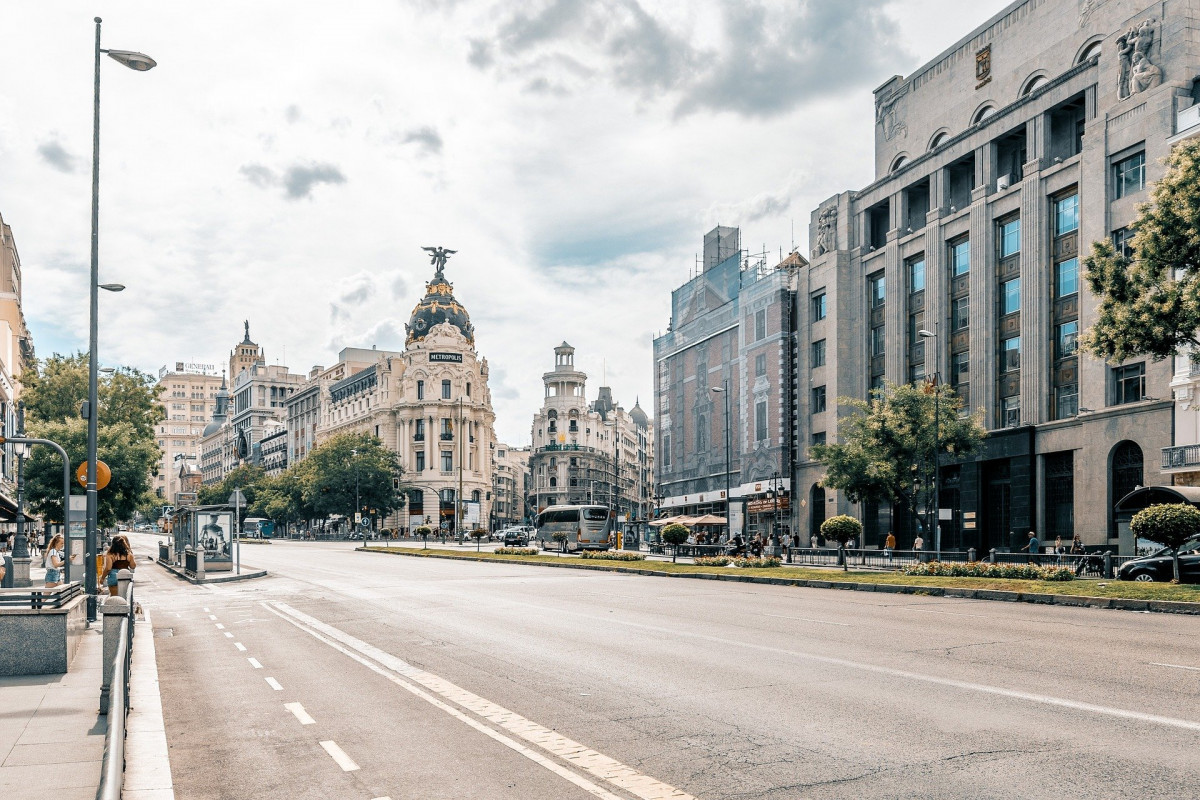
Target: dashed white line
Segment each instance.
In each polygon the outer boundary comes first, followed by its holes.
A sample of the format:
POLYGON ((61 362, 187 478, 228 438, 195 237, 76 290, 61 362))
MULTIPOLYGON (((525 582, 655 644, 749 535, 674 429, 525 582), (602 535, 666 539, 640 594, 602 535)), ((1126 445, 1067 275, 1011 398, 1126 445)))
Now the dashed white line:
POLYGON ((345 771, 355 771, 361 769, 334 741, 321 741, 320 744, 341 768, 345 771))
POLYGON ((214 622, 217 618, 217 616, 215 615, 210 614, 209 617, 210 620, 214 620, 214 622))
POLYGON ((233 633, 229 632, 224 632, 224 636, 228 638, 233 638, 233 633))
POLYGON ((262 669, 263 667, 261 663, 257 661, 257 659, 251 657, 247 659, 254 669, 262 669))
POLYGON ((774 614, 763 614, 763 616, 803 621, 836 626, 848 627, 852 626, 850 624, 809 618, 774 614))
POLYGON ((279 691, 284 690, 282 686, 278 681, 272 677, 266 677, 265 680, 274 690, 279 691))
POLYGON ((1194 671, 1200 672, 1200 667, 1170 664, 1166 663, 1150 662, 1151 665, 1194 671))
POLYGON ((206 607, 202 610, 206 613, 207 613, 211 610, 210 609, 206 607))
POLYGON ((244 652, 248 649, 240 642, 235 642, 234 645, 239 651, 244 652))
POLYGON ((215 627, 219 630, 224 630, 225 626, 223 624, 217 623, 215 627))
POLYGON ((291 712, 299 721, 303 725, 308 725, 315 724, 315 720, 307 713, 301 704, 297 702, 283 704, 284 708, 291 712))

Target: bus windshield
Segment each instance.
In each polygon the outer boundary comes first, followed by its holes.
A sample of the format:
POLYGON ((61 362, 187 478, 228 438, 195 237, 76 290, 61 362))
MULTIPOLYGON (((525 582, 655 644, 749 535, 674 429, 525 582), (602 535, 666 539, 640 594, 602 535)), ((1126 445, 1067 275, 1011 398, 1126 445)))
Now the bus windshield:
POLYGON ((603 521, 607 519, 609 515, 608 509, 600 508, 586 508, 583 513, 584 515, 584 519, 590 521, 603 521))

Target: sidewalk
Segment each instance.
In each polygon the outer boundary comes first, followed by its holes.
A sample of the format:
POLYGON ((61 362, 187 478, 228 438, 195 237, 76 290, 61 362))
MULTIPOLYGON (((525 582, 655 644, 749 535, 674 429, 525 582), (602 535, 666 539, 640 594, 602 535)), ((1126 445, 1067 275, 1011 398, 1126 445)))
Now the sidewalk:
POLYGON ((100 777, 107 724, 106 717, 99 714, 99 701, 102 678, 103 637, 99 626, 94 626, 85 632, 69 671, 64 674, 0 678, 0 796, 8 800, 69 800, 94 798, 100 777))

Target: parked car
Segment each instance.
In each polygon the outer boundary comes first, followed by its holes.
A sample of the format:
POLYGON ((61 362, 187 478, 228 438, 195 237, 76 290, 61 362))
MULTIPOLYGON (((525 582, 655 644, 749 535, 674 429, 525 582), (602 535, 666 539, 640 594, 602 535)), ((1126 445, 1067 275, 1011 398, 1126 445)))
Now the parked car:
MULTIPOLYGON (((1119 568, 1117 575, 1121 580, 1144 581, 1161 581, 1168 582, 1174 579, 1172 552, 1170 548, 1163 547, 1151 554, 1128 561, 1119 568)), ((1180 579, 1182 583, 1200 583, 1200 537, 1194 537, 1184 544, 1179 551, 1180 579)))
POLYGON ((502 531, 502 541, 505 546, 524 546, 529 544, 529 537, 528 533, 522 530, 513 528, 502 531))

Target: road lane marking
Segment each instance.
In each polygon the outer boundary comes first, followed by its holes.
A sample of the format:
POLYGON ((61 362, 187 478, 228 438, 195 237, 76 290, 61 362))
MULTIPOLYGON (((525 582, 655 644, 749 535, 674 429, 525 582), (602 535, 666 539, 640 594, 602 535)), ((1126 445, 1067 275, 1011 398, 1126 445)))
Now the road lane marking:
POLYGON ((228 638, 233 638, 233 633, 229 632, 224 632, 224 636, 228 638))
POLYGON ((203 607, 203 612, 207 613, 211 610, 207 607, 203 607))
POLYGON ((1150 662, 1151 665, 1165 667, 1194 671, 1200 671, 1200 667, 1188 666, 1154 662, 1150 662))
POLYGON ((334 741, 321 741, 320 744, 326 751, 344 771, 355 771, 361 769, 334 741))
POLYGON ((274 690, 279 691, 284 690, 282 686, 278 681, 272 677, 266 677, 265 680, 274 690))
POLYGON ((326 624, 283 603, 275 602, 264 606, 301 630, 322 641, 408 691, 592 794, 605 800, 621 800, 618 796, 471 717, 435 696, 440 695, 451 702, 540 747, 579 769, 645 800, 696 800, 681 790, 638 772, 632 768, 459 687, 435 675, 416 668, 399 658, 326 624))
MULTIPOLYGON (((209 619, 215 621, 217 618, 217 616, 215 615, 210 614, 209 617, 209 619)), ((208 610, 206 609, 205 609, 206 611, 208 610)))
POLYGON ((763 614, 763 616, 795 620, 811 622, 821 624, 849 627, 851 626, 850 624, 809 618, 774 614, 763 614))
POLYGON ((244 652, 248 649, 240 642, 235 642, 234 645, 239 651, 244 652))
POLYGON ((223 624, 217 623, 215 627, 219 630, 224 630, 225 626, 223 624))
POLYGON ((284 708, 291 712, 300 722, 303 725, 315 724, 316 721, 307 713, 301 704, 297 702, 283 704, 284 708))
POLYGON ((261 663, 257 661, 257 659, 251 657, 247 659, 254 669, 262 669, 263 667, 261 663))

